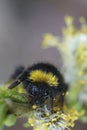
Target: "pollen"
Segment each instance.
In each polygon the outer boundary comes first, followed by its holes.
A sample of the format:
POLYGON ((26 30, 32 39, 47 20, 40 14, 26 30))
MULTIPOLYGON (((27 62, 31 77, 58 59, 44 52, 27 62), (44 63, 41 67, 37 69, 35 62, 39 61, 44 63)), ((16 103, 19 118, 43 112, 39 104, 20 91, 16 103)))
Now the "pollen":
POLYGON ((30 77, 29 77, 32 81, 37 82, 44 82, 51 86, 57 86, 58 84, 58 79, 55 75, 50 72, 48 72, 48 73, 41 70, 35 70, 30 73, 30 77))
POLYGON ((35 109, 38 107, 35 105, 33 105, 32 108, 35 109))

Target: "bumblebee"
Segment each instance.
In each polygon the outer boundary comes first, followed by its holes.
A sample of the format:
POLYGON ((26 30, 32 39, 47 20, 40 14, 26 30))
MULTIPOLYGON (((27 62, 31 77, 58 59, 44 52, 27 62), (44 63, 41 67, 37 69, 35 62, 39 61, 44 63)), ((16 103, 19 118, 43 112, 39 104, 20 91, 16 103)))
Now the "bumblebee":
MULTIPOLYGON (((31 98, 31 104, 34 105, 39 106, 43 106, 43 105, 48 99, 48 102, 53 110, 54 104, 54 100, 57 99, 58 99, 60 103, 60 107, 62 110, 63 106, 65 93, 66 93, 68 88, 66 83, 64 81, 63 77, 59 71, 58 71, 56 67, 51 64, 47 63, 38 63, 36 64, 35 64, 31 66, 26 69, 22 68, 20 72, 21 73, 17 73, 17 71, 14 71, 16 72, 12 75, 16 76, 16 80, 9 86, 9 89, 11 89, 15 87, 21 83, 23 84, 25 91, 26 89, 26 94, 28 95, 29 101, 31 98)), ((20 66, 19 69, 17 70, 20 70, 20 66)))

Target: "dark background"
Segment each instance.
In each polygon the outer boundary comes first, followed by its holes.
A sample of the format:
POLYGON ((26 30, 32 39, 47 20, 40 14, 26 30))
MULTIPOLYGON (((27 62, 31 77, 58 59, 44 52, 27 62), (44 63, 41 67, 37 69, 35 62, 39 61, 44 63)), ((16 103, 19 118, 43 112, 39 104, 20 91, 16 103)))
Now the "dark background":
MULTIPOLYGON (((65 15, 69 15, 74 16, 75 20, 75 24, 79 27, 78 20, 80 16, 85 16, 86 20, 87 18, 87 0, 0 0, 0 82, 6 81, 14 69, 14 67, 21 64, 27 66, 35 62, 42 61, 50 62, 55 64, 56 66, 60 68, 61 64, 61 57, 59 53, 56 49, 52 48, 50 48, 46 50, 41 49, 41 45, 43 34, 49 32, 57 36, 57 35, 61 35, 61 30, 64 25, 64 17, 65 15)), ((7 128, 9 129, 7 130, 12 130, 19 129, 24 130, 26 129, 22 127, 23 121, 19 120, 15 126, 11 128, 7 128)), ((81 124, 77 122, 74 129, 72 130, 78 130, 87 129, 87 124, 81 124)))

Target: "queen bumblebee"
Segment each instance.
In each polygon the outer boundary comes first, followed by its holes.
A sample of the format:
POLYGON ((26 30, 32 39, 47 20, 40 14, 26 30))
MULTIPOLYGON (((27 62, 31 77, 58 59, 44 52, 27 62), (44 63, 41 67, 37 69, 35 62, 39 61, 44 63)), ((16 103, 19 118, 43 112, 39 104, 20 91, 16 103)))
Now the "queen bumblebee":
POLYGON ((57 99, 58 99, 60 103, 60 107, 62 111, 63 106, 65 93, 66 93, 68 88, 66 83, 65 83, 63 78, 61 74, 57 69, 56 67, 51 64, 47 63, 38 63, 36 64, 35 64, 31 66, 26 69, 22 68, 23 69, 18 68, 13 75, 17 79, 8 87, 11 89, 15 87, 21 83, 22 81, 25 91, 26 89, 26 94, 29 96, 26 96, 30 99, 29 100, 31 99, 30 103, 33 105, 42 106, 48 99, 48 104, 50 104, 50 105, 53 110, 54 104, 54 100, 57 99), (18 74, 17 71, 18 71, 21 70, 18 74))

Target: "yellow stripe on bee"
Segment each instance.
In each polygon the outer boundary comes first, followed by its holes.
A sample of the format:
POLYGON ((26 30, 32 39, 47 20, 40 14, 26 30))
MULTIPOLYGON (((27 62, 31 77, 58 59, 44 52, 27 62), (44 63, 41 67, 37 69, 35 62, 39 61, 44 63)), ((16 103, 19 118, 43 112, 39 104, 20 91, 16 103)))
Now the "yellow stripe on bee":
POLYGON ((41 70, 35 70, 30 73, 30 77, 29 77, 32 81, 37 82, 44 82, 51 86, 57 86, 58 84, 58 78, 50 72, 48 72, 48 73, 41 70))

